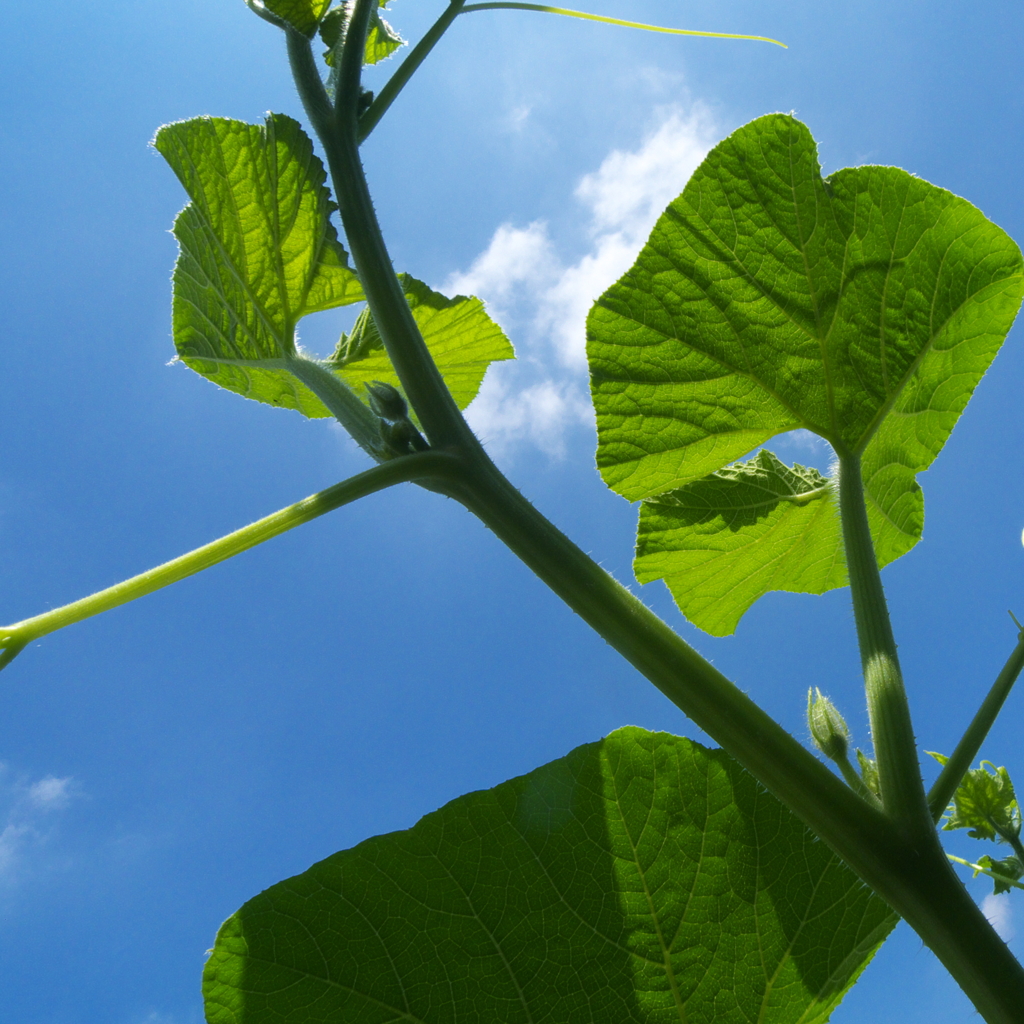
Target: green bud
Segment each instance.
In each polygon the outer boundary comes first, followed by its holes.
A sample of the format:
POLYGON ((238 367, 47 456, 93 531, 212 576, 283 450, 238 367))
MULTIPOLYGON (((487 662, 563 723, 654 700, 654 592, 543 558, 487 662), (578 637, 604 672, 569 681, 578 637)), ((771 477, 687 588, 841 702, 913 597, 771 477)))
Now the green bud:
POLYGON ((390 384, 379 381, 365 383, 369 397, 369 401, 372 411, 385 420, 394 422, 408 419, 408 411, 406 401, 400 392, 390 384))
POLYGON ((862 777, 864 783, 871 792, 878 796, 880 795, 880 789, 877 766, 875 760, 867 756, 858 748, 856 754, 862 777))
POLYGON ((809 688, 807 713, 809 728, 815 744, 824 755, 834 761, 846 760, 850 739, 850 734, 844 719, 829 699, 822 695, 819 688, 815 687, 812 692, 809 688))

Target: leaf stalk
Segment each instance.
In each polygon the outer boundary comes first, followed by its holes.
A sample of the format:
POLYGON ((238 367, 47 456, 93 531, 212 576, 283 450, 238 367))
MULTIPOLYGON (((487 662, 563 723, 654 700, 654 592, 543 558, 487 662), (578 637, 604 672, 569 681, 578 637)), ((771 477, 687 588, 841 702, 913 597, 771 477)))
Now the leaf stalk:
POLYGON ((43 636, 162 589, 356 500, 399 483, 414 481, 450 484, 460 473, 455 459, 441 453, 426 452, 392 460, 315 494, 186 554, 82 599, 0 629, 0 669, 10 662, 24 647, 43 636))
POLYGON ((982 744, 1003 706, 1017 678, 1024 667, 1024 629, 1019 634, 1018 642, 976 714, 928 793, 928 804, 933 820, 937 822, 941 817, 965 775, 977 757, 982 744))
POLYGON ((878 768, 880 797, 886 812, 912 835, 934 838, 934 824, 927 807, 910 712, 866 509, 859 456, 841 453, 839 461, 839 499, 843 536, 868 706, 869 717, 878 768))

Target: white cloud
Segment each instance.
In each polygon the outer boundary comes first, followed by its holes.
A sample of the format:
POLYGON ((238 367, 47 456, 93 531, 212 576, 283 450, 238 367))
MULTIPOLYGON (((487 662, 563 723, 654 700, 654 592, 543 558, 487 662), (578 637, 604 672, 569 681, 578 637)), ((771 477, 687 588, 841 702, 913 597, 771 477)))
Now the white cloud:
POLYGON ((467 418, 474 431, 493 453, 507 449, 510 440, 528 441, 553 458, 564 456, 564 437, 569 425, 590 423, 594 417, 591 406, 571 382, 557 382, 547 379, 514 392, 498 375, 491 374, 485 381, 480 393, 468 411, 467 418))
POLYGON ((1012 918, 1012 904, 1007 894, 996 895, 989 893, 982 902, 982 909, 985 916, 996 932, 1004 941, 1009 942, 1016 934, 1012 918))
POLYGON ((444 291, 448 294, 471 294, 480 296, 499 308, 511 295, 516 288, 525 285, 532 290, 541 286, 559 266, 544 222, 537 221, 521 229, 505 223, 497 229, 487 249, 478 256, 467 271, 452 275, 445 284, 444 291))
POLYGON ((31 863, 32 856, 46 843, 53 826, 53 814, 65 808, 74 794, 73 779, 48 776, 32 782, 23 777, 13 777, 5 765, 0 764, 0 884, 8 885, 15 881, 25 867, 31 863))
POLYGON ((31 803, 40 808, 57 810, 66 807, 70 799, 69 788, 71 781, 70 777, 60 778, 48 776, 29 786, 28 798, 31 803))
POLYGON ((509 319, 509 310, 531 309, 512 333, 521 363, 493 368, 469 413, 470 422, 493 447, 505 449, 518 442, 529 443, 557 459, 563 453, 565 434, 572 426, 594 422, 586 392, 585 320, 593 301, 630 267, 659 215, 679 193, 716 138, 716 129, 704 108, 695 105, 687 114, 677 107, 662 109, 659 122, 635 151, 612 151, 597 170, 581 178, 574 195, 586 211, 585 231, 588 249, 572 263, 561 260, 547 224, 538 220, 522 229, 504 223, 467 271, 452 276, 444 286, 447 293, 477 294, 488 302, 492 315, 504 323, 509 319))

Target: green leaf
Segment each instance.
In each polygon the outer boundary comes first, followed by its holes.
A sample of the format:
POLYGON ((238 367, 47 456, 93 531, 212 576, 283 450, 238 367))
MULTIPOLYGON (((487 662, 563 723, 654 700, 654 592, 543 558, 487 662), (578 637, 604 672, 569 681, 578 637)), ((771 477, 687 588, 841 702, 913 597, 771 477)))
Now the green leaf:
POLYGON ((377 1024, 399 1020, 429 1024, 454 1021, 571 1024, 684 1021, 688 1024, 808 1024, 825 1021, 895 923, 895 916, 788 811, 722 751, 708 750, 684 739, 628 727, 516 780, 461 797, 406 831, 381 836, 339 853, 252 899, 223 925, 205 972, 206 1013, 209 1024, 316 1024, 343 1021, 377 1024))
POLYGON ((288 23, 302 34, 307 36, 312 36, 320 20, 330 5, 331 0, 262 0, 264 7, 269 11, 288 23))
POLYGON ((209 116, 164 126, 153 142, 179 177, 191 199, 173 225, 181 250, 174 274, 173 331, 178 355, 187 365, 219 385, 253 399, 318 417, 330 415, 324 404, 286 369, 295 356, 295 327, 302 315, 362 300, 363 293, 329 218, 332 207, 323 168, 302 128, 293 119, 277 114, 268 116, 264 127, 209 116))
MULTIPOLYGON (((493 362, 514 358, 514 350, 501 329, 487 314, 479 298, 460 296, 449 299, 407 274, 399 274, 403 290, 429 350, 460 410, 466 408, 476 395, 489 365, 493 362)), ((339 376, 362 397, 365 384, 380 381, 398 386, 398 378, 387 355, 372 315, 367 308, 358 318, 350 335, 343 334, 329 362, 339 376)))
MULTIPOLYGON (((376 10, 371 13, 365 50, 364 63, 368 65, 376 64, 390 56, 394 51, 404 45, 404 40, 376 10)), ((381 8, 385 7, 387 0, 380 3, 381 8)))
POLYGON ((986 855, 979 858, 977 864, 999 875, 1004 876, 1005 880, 998 878, 993 879, 994 886, 993 894, 997 895, 1009 892, 1016 887, 1011 883, 1019 880, 1024 874, 1024 866, 1018 858, 1012 855, 1000 860, 994 860, 990 856, 986 855))
MULTIPOLYGON (((870 521, 881 566, 913 547, 923 529, 923 500, 915 476, 932 463, 1009 329, 1024 293, 1022 257, 1015 243, 968 202, 893 167, 843 169, 822 180, 814 141, 805 126, 788 115, 770 115, 745 125, 713 150, 660 220, 633 268, 598 300, 589 318, 588 350, 599 434, 598 463, 607 484, 630 500, 647 498, 702 480, 777 434, 804 427, 829 441, 838 453, 860 454, 870 521)), ((798 577, 809 574, 813 590, 827 574, 797 560, 795 575, 773 578, 773 589, 804 589, 798 577)), ((840 585, 845 575, 831 569, 830 586, 840 585)))
MULTIPOLYGON (((406 42, 380 15, 376 9, 371 12, 364 54, 364 64, 370 65, 378 63, 388 57, 406 42)), ((324 54, 325 61, 329 67, 334 67, 343 41, 348 10, 344 5, 331 10, 320 24, 320 37, 329 48, 324 54)), ((378 8, 385 8, 388 0, 380 0, 378 8)))
POLYGON ((978 839, 1010 841, 1010 837, 1018 838, 1021 828, 1021 814, 1012 782, 1005 767, 997 768, 989 762, 982 762, 979 768, 967 772, 954 795, 952 813, 943 826, 944 830, 968 828, 970 837, 978 839))
POLYGON ((790 469, 764 449, 752 461, 735 464, 688 485, 641 504, 634 571, 641 584, 663 578, 681 610, 692 623, 716 636, 731 634, 746 609, 769 590, 822 593, 847 581, 841 536, 836 527, 837 506, 831 483, 816 470, 797 465, 790 469))

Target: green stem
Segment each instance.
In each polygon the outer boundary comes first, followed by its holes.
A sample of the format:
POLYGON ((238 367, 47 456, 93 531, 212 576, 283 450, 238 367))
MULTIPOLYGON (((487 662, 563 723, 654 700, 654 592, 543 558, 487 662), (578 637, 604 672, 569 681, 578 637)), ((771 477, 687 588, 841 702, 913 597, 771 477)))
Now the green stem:
POLYGON ((356 116, 362 56, 357 46, 375 0, 357 0, 345 45, 338 85, 338 111, 334 115, 307 40, 297 32, 287 33, 289 57, 297 89, 324 150, 349 247, 370 308, 392 364, 433 448, 480 448, 447 389, 426 346, 395 273, 371 201, 359 153, 356 116))
POLYGON ((926 802, 912 723, 865 505, 859 457, 848 454, 840 455, 839 492, 843 536, 867 698, 868 710, 878 769, 880 797, 885 810, 910 833, 926 837, 934 835, 934 825, 926 802))
POLYGON ((318 493, 206 545, 122 582, 64 606, 0 629, 0 668, 7 664, 28 644, 45 635, 164 588, 355 500, 402 482, 419 481, 451 481, 457 478, 459 467, 454 459, 440 453, 427 452, 392 460, 318 493))
POLYGON ((846 783, 865 800, 873 806, 881 808, 880 802, 873 792, 868 788, 860 774, 855 770, 847 755, 844 754, 834 759, 846 783))
POLYGON ((465 0, 451 0, 448 7, 406 57, 359 120, 358 140, 360 144, 369 136, 405 86, 463 9, 465 0))
POLYGON ((268 10, 262 3, 257 0, 245 0, 246 6, 260 18, 280 29, 286 30, 288 26, 286 22, 268 10))
POLYGON ((975 863, 951 854, 947 854, 948 859, 953 862, 969 867, 974 871, 975 875, 979 874, 983 874, 1006 885, 1019 888, 1024 890, 1024 883, 993 871, 975 863))
MULTIPOLYGON (((327 155, 349 245, 377 325, 407 395, 435 447, 449 448, 463 469, 459 476, 434 488, 463 503, 588 624, 826 841, 869 885, 915 928, 955 977, 990 1024, 1020 1024, 1019 1006, 1024 1005, 1024 973, 954 874, 939 845, 928 815, 918 773, 919 803, 928 832, 911 837, 886 814, 869 805, 539 513, 496 468, 462 418, 433 363, 413 320, 386 251, 358 155, 357 132, 350 118, 322 118, 326 97, 307 41, 289 33, 289 52, 297 85, 327 155)), ((356 17, 377 0, 357 0, 356 17)), ((858 482, 857 494, 866 531, 866 515, 858 482)))
POLYGON ((928 794, 928 804, 934 821, 939 821, 964 776, 979 753, 982 744, 1024 666, 1024 630, 1019 634, 1018 643, 954 751, 944 766, 928 794))
POLYGON ((544 5, 515 2, 486 2, 464 6, 462 13, 490 10, 523 10, 554 14, 619 26, 639 29, 653 32, 670 34, 768 42, 784 48, 788 48, 785 44, 771 38, 752 35, 723 33, 706 31, 686 30, 657 26, 544 5))

